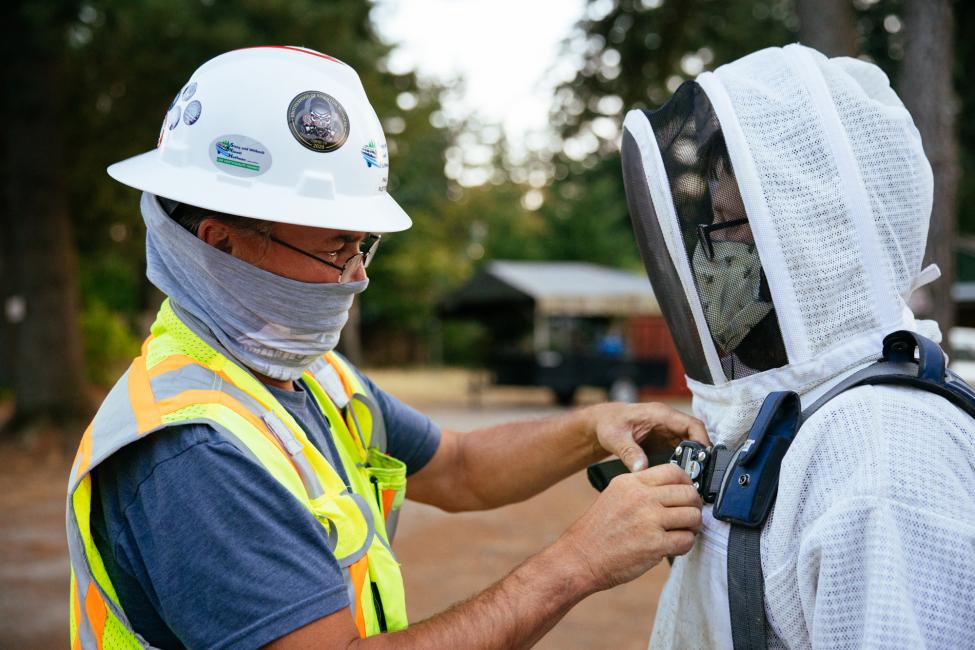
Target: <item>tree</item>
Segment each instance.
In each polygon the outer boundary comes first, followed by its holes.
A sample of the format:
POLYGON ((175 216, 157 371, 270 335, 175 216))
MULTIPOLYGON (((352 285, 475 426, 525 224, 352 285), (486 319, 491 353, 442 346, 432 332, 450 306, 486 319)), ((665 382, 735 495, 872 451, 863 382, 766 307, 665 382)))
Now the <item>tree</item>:
POLYGON ((16 395, 15 411, 6 429, 17 432, 43 422, 74 426, 88 417, 92 407, 85 378, 78 321, 79 313, 78 274, 66 188, 65 139, 70 123, 64 122, 62 110, 64 95, 63 39, 59 38, 78 9, 73 1, 41 4, 12 3, 4 5, 4 86, 8 89, 3 98, 5 206, 4 236, 13 246, 5 246, 7 271, 11 273, 4 302, 12 297, 22 305, 23 316, 9 330, 16 344, 12 368, 12 385, 16 395))
POLYGON ((857 51, 857 35, 855 10, 851 0, 797 0, 797 12, 799 20, 799 32, 800 42, 816 49, 828 56, 854 56, 857 51))
POLYGON ((552 154, 547 168, 553 179, 541 212, 547 218, 552 235, 547 248, 549 257, 577 259, 619 266, 639 266, 638 252, 630 226, 621 177, 618 142, 625 113, 630 110, 662 105, 683 80, 764 46, 783 45, 794 40, 798 23, 790 0, 779 0, 725 3, 715 0, 622 0, 609 4, 590 0, 587 13, 565 45, 566 54, 579 59, 578 73, 557 88, 550 119, 560 138, 560 147, 552 154))
POLYGON ((942 279, 928 287, 933 303, 932 315, 946 333, 955 324, 955 306, 951 291, 954 280, 954 252, 957 212, 957 198, 960 176, 956 121, 959 105, 954 86, 954 14, 951 0, 906 0, 904 19, 906 36, 905 53, 900 80, 900 95, 913 116, 922 138, 925 152, 934 173, 934 201, 925 263, 935 262, 942 269, 942 279))
MULTIPOLYGON (((86 309, 95 310, 99 304, 134 321, 137 313, 156 307, 144 275, 143 225, 138 213, 138 193, 107 178, 100 172, 106 165, 150 148, 155 142, 159 122, 171 98, 197 66, 225 50, 270 43, 300 44, 331 54, 355 68, 386 130, 391 159, 389 190, 418 224, 437 224, 438 203, 445 201, 444 153, 454 133, 438 119, 441 88, 420 85, 414 73, 391 73, 384 63, 392 47, 377 36, 370 20, 371 3, 361 0, 341 0, 325 3, 303 0, 286 3, 212 1, 208 2, 148 0, 136 3, 119 0, 95 0, 85 5, 71 29, 72 99, 85 128, 76 129, 72 148, 80 156, 71 180, 73 202, 78 205, 79 245, 84 262, 82 275, 86 309)), ((356 300, 364 330, 388 326, 398 333, 421 333, 424 317, 432 312, 434 301, 426 289, 433 274, 410 262, 423 236, 419 229, 386 236, 370 271, 374 280, 368 292, 356 300)), ((352 345, 345 349, 356 357, 354 319, 342 336, 352 345)))
MULTIPOLYGON (((158 300, 144 278, 143 226, 138 210, 138 192, 110 180, 104 172, 106 165, 149 149, 155 144, 159 122, 172 97, 198 65, 221 52, 245 46, 279 43, 304 45, 330 53, 356 68, 388 134, 392 161, 390 187, 397 199, 419 220, 435 222, 436 202, 445 196, 444 153, 454 134, 434 117, 439 108, 440 89, 420 86, 414 74, 389 72, 384 63, 392 47, 377 36, 370 20, 371 2, 359 0, 269 2, 216 0, 147 0, 135 3, 122 0, 63 0, 44 3, 6 2, 3 8, 4 141, 2 267, 0 306, 11 296, 23 298, 27 306, 22 323, 0 329, 0 347, 14 335, 15 363, 0 348, 0 366, 16 370, 13 381, 20 423, 42 416, 81 418, 88 411, 78 323, 80 313, 97 380, 111 382, 118 372, 101 367, 136 352, 145 327, 144 315, 158 300)), ((404 233, 385 241, 382 259, 399 264, 422 234, 404 233)), ((414 304, 385 311, 383 317, 396 324, 414 304)), ((366 300, 386 301, 381 283, 375 284, 366 300)), ((419 305, 420 313, 433 311, 433 300, 419 305)))

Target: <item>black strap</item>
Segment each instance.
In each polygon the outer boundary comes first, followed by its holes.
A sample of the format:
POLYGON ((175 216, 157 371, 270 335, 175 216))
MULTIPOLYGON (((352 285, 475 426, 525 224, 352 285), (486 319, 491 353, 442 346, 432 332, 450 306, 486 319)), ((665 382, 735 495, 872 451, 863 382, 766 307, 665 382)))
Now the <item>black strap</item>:
MULTIPOLYGON (((613 478, 622 474, 629 473, 629 470, 621 460, 613 459, 590 465, 587 469, 587 476, 592 486, 598 491, 602 492, 613 478)), ((672 449, 648 454, 648 467, 669 463, 673 453, 672 449)))
POLYGON ((765 650, 767 646, 765 605, 764 600, 764 582, 761 564, 761 555, 760 544, 762 528, 748 528, 737 525, 732 525, 729 536, 727 570, 727 578, 733 643, 735 650, 765 650))

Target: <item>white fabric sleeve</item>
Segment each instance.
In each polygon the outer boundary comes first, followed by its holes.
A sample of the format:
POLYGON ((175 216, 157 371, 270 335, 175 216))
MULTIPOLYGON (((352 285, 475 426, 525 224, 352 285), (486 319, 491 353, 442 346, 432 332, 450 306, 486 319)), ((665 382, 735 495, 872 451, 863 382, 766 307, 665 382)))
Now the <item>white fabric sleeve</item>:
POLYGON ((813 648, 944 648, 975 647, 975 530, 972 523, 955 520, 949 503, 943 513, 920 509, 889 499, 865 496, 837 501, 803 536, 797 561, 798 588, 813 648))
POLYGON ((834 399, 804 425, 785 458, 777 502, 762 538, 767 608, 779 648, 975 648, 975 493, 975 421, 937 395, 900 387, 867 387, 855 389, 834 399))

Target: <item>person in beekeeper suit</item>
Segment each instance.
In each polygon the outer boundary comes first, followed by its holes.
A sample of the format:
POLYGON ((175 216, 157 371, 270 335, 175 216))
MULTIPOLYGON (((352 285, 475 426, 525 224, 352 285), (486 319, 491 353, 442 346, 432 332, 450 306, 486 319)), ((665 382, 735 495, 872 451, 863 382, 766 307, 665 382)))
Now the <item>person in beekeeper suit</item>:
MULTIPOLYGON (((937 268, 921 269, 932 202, 932 173, 912 118, 877 65, 849 58, 830 58, 797 45, 762 50, 684 83, 661 109, 628 113, 621 142, 624 176, 631 216, 646 268, 685 365, 695 415, 704 421, 712 441, 734 449, 742 443, 765 397, 773 391, 796 391, 805 407, 847 376, 877 359, 886 334, 905 329, 939 341, 938 324, 916 319, 907 302, 914 289, 938 277, 937 268)), ((790 647, 861 648, 975 647, 975 497, 972 493, 975 441, 972 419, 935 394, 904 387, 871 386, 852 389, 829 401, 802 425, 782 464, 777 500, 760 534, 766 640, 754 645, 734 644, 736 626, 751 624, 729 616, 729 562, 729 525, 714 518, 711 506, 705 506, 701 538, 689 554, 676 560, 658 607, 650 648, 790 647)))

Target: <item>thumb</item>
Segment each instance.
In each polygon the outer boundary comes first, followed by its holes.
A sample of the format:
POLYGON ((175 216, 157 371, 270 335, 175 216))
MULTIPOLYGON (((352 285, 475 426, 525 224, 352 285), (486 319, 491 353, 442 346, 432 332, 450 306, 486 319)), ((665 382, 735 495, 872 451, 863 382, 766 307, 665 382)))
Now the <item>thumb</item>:
POLYGON ((648 468, 648 460, 646 455, 640 446, 634 444, 630 444, 621 448, 618 454, 619 458, 631 472, 636 472, 648 468))

